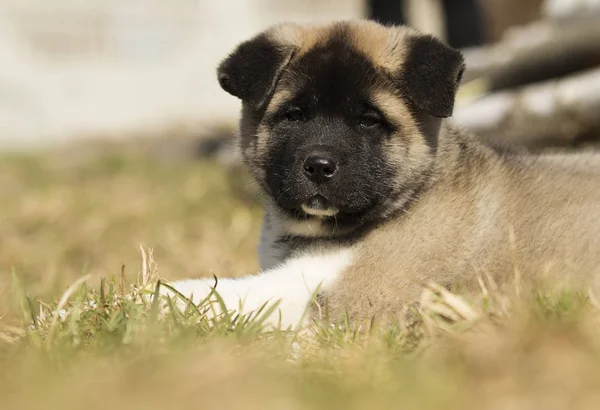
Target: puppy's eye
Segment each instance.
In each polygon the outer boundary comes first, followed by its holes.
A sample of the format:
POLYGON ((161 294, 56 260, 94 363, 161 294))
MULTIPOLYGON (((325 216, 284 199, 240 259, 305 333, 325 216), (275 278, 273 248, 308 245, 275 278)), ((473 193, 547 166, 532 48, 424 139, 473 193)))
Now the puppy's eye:
POLYGON ((294 107, 290 109, 285 113, 284 118, 288 121, 293 122, 304 121, 304 117, 303 112, 300 108, 296 107, 294 107))
POLYGON ((359 120, 359 125, 364 128, 373 128, 377 126, 382 123, 382 119, 379 115, 375 113, 364 113, 359 120))

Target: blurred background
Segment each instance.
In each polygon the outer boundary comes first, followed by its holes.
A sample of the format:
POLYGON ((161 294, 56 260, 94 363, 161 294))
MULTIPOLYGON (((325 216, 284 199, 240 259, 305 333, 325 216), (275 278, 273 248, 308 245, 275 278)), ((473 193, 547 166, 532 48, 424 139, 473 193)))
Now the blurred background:
POLYGON ((16 272, 37 293, 53 292, 84 271, 106 276, 124 269, 133 281, 139 267, 139 244, 153 247, 163 276, 240 275, 256 270, 254 251, 260 222, 260 199, 239 164, 232 143, 240 102, 219 88, 214 67, 240 42, 272 24, 285 21, 313 23, 338 19, 370 18, 386 23, 404 23, 433 34, 465 52, 467 68, 454 117, 457 122, 492 143, 517 145, 530 149, 594 149, 600 137, 600 0, 61 0, 0 0, 0 245, 0 293, 9 282, 11 272, 16 272))
POLYGON ((485 94, 555 79, 573 80, 566 95, 554 95, 556 83, 522 97, 526 100, 541 100, 540 107, 525 107, 527 114, 513 113, 510 98, 488 100, 476 109, 458 112, 456 119, 472 129, 496 132, 502 125, 505 138, 521 139, 519 128, 522 119, 510 117, 526 115, 529 126, 542 116, 544 120, 529 138, 537 142, 542 137, 565 142, 588 135, 597 121, 598 76, 595 70, 587 71, 585 92, 594 94, 596 99, 582 95, 575 76, 598 66, 600 62, 600 0, 228 0, 224 1, 200 0, 0 0, 0 148, 37 148, 72 140, 142 136, 204 135, 217 128, 234 126, 239 108, 238 101, 220 90, 215 78, 215 66, 236 44, 272 24, 283 21, 314 22, 342 19, 370 18, 387 23, 406 23, 443 38, 451 45, 466 50, 468 70, 467 80, 479 79, 484 81, 465 82, 466 89, 459 103, 462 108, 485 94), (562 126, 556 127, 545 113, 578 103, 571 99, 582 99, 595 110, 592 120, 579 108, 565 108, 575 112, 559 116, 562 126))

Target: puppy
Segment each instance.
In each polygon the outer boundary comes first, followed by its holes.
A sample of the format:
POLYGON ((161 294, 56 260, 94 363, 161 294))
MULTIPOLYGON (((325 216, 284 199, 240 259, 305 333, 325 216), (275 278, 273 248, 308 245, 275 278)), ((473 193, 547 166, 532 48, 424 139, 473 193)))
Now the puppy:
MULTIPOLYGON (((301 324, 325 311, 331 320, 345 316, 351 320, 394 317, 404 305, 417 301, 427 281, 468 290, 476 288, 478 273, 484 272, 503 285, 516 278, 524 285, 552 278, 570 286, 597 286, 600 266, 600 157, 557 155, 532 157, 493 150, 457 128, 449 120, 464 67, 462 54, 432 37, 405 27, 386 27, 373 22, 338 22, 324 26, 277 25, 238 46, 218 67, 218 79, 222 88, 242 101, 240 140, 243 159, 267 197, 260 252, 261 273, 250 277, 220 280, 215 288, 230 309, 250 313, 267 303, 280 302, 269 323, 286 327, 301 324)), ((199 302, 212 292, 214 280, 183 280, 172 284, 179 292, 199 302)))

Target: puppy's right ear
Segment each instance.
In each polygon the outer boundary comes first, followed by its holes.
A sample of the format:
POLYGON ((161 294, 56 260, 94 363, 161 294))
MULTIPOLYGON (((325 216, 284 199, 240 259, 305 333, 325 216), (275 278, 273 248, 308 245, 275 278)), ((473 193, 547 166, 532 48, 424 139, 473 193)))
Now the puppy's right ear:
POLYGON ((289 25, 281 25, 266 31, 247 41, 240 44, 219 66, 217 71, 219 83, 224 90, 233 95, 257 109, 261 108, 272 92, 281 73, 292 57, 294 52, 298 47, 299 33, 297 28, 289 25))
POLYGON ((399 87, 414 104, 435 117, 444 118, 451 116, 454 108, 455 96, 459 86, 465 66, 462 54, 457 50, 449 47, 436 38, 429 35, 412 35, 407 43, 408 47, 408 55, 403 63, 399 79, 399 87))

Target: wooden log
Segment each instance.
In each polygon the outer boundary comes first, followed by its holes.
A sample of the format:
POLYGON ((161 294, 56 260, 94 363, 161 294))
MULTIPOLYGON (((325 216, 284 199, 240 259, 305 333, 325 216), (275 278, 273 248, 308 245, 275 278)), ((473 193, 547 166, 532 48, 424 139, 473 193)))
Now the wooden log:
POLYGON ((479 135, 482 139, 493 143, 522 145, 531 148, 572 145, 586 138, 600 138, 600 67, 576 75, 488 95, 456 111, 454 118, 457 123, 479 135))
POLYGON ((600 65, 600 29, 599 18, 591 18, 572 20, 563 23, 548 21, 537 22, 526 26, 509 30, 501 42, 483 47, 464 50, 467 67, 467 71, 464 77, 465 81, 481 78, 486 79, 490 91, 496 91, 559 77, 600 65))

